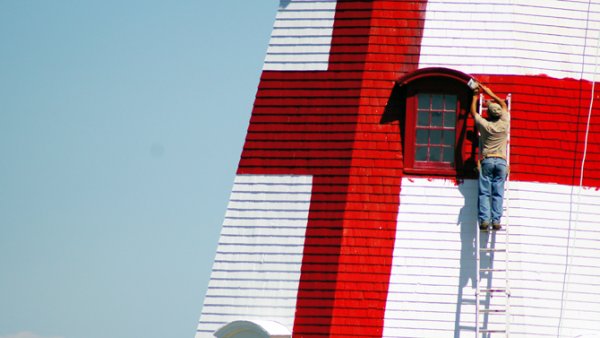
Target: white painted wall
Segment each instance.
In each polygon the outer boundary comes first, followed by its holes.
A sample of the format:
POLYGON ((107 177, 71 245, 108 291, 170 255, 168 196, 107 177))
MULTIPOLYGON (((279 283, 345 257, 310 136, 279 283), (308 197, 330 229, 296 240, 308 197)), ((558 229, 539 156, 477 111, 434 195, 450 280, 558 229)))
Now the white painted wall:
POLYGON ((592 79, 600 29, 600 0, 591 0, 588 25, 588 0, 518 0, 504 1, 492 0, 474 1, 454 0, 428 0, 426 18, 420 58, 420 68, 437 66, 450 68, 473 74, 499 74, 532 75, 544 74, 557 78, 592 79), (585 69, 582 70, 582 63, 585 59, 585 69))
MULTIPOLYGON (((578 197, 578 188, 563 185, 521 182, 511 182, 509 210, 510 235, 509 274, 512 292, 511 337, 572 337, 600 332, 600 226, 600 191, 585 189, 578 197)), ((452 181, 436 179, 404 178, 402 184, 393 266, 385 318, 384 337, 474 337, 475 313, 475 267, 476 181, 468 180, 458 186, 452 181)), ((506 232, 499 232, 488 237, 482 237, 488 246, 502 247, 506 232)), ((504 266, 504 255, 497 252, 492 262, 497 269, 504 266)), ((504 285, 504 276, 499 272, 490 281, 495 287, 504 285)), ((490 260, 484 258, 483 265, 490 265, 490 260)), ((502 299, 494 298, 492 305, 502 299)))
POLYGON ((263 70, 292 71, 326 71, 328 67, 336 4, 337 0, 281 0, 263 67, 263 70))
POLYGON ((213 333, 224 324, 238 320, 268 320, 277 322, 292 330, 306 228, 312 188, 312 180, 310 176, 240 175, 236 177, 221 234, 209 285, 197 331, 196 338, 214 338, 213 333))

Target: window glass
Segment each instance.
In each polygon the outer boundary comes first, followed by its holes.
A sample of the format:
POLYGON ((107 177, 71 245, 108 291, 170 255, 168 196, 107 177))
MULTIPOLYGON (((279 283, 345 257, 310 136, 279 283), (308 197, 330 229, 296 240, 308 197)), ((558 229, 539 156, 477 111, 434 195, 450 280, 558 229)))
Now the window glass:
POLYGON ((456 110, 457 102, 457 97, 454 95, 445 95, 445 110, 449 110, 454 111, 456 110))
POLYGON ((434 126, 439 127, 437 126, 442 126, 442 113, 439 111, 435 111, 431 113, 431 126, 434 126))
POLYGON ((418 117, 417 126, 429 126, 430 122, 429 123, 429 118, 430 114, 429 111, 419 111, 418 113, 418 117))
POLYGON ((433 145, 430 149, 430 156, 429 161, 436 162, 440 162, 441 160, 441 152, 442 148, 440 147, 433 147, 433 145))
POLYGON ((443 154, 443 161, 445 162, 449 162, 450 164, 454 164, 454 147, 444 147, 443 154))
POLYGON ((416 134, 416 144, 423 144, 427 145, 428 144, 429 136, 429 130, 427 129, 417 129, 416 134))
POLYGON ((432 94, 431 96, 432 102, 431 109, 434 110, 442 110, 444 105, 444 95, 438 94, 432 94))
POLYGON ((441 144, 442 142, 442 130, 438 129, 434 129, 430 130, 430 144, 437 145, 441 144))
POLYGON ((456 112, 454 111, 449 111, 451 112, 446 111, 445 113, 444 111, 444 124, 443 122, 444 127, 447 127, 454 128, 456 124, 456 112))
POLYGON ((448 145, 453 146, 455 142, 455 131, 453 130, 444 130, 443 133, 443 139, 442 143, 445 145, 448 145))
POLYGON ((415 154, 415 161, 429 164, 432 163, 443 163, 446 165, 454 163, 456 115, 457 103, 457 96, 440 93, 429 93, 423 92, 417 94, 417 101, 418 101, 416 114, 417 114, 415 130, 414 148, 415 154))
POLYGON ((427 161, 427 155, 428 147, 426 146, 417 146, 416 149, 415 160, 418 161, 427 161))
POLYGON ((418 95, 418 109, 421 110, 429 110, 430 108, 430 95, 428 94, 422 93, 418 95))

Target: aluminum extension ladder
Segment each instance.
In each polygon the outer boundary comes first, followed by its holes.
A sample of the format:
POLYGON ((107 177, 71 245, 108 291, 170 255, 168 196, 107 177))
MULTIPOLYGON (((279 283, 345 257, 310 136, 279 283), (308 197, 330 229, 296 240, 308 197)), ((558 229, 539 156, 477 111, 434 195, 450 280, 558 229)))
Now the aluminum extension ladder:
MULTIPOLYGON (((510 175, 508 170, 505 185, 505 190, 503 208, 503 216, 505 220, 502 230, 480 231, 479 226, 476 226, 476 293, 475 297, 476 327, 476 338, 482 337, 486 338, 498 334, 510 337, 510 299, 511 295, 509 273, 509 240, 510 210, 509 206, 510 200, 510 175), (496 247, 496 237, 504 236, 504 240, 500 247, 496 247), (503 259, 496 260, 496 255, 501 255, 503 259), (500 266, 496 266, 500 262, 500 266)), ((510 119, 507 140, 507 165, 510 169, 510 119)), ((506 100, 509 116, 511 111, 511 94, 508 94, 506 100)), ((485 108, 483 104, 483 94, 480 94, 479 109, 480 115, 485 108)), ((481 150, 481 140, 478 148, 481 150)))

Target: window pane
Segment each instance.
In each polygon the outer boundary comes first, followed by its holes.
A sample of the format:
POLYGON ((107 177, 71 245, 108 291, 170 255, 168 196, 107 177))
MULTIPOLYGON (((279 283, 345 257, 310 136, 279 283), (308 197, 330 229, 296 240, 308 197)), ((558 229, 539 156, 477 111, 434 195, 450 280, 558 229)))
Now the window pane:
POLYGON ((445 112, 444 115, 444 127, 455 127, 456 121, 456 116, 455 112, 445 112))
POLYGON ((455 142, 455 132, 453 129, 452 131, 448 130, 444 130, 443 135, 443 142, 441 142, 445 145, 449 145, 454 146, 455 142))
POLYGON ((417 129, 416 136, 416 143, 419 144, 427 145, 428 144, 429 136, 429 131, 426 129, 417 129))
POLYGON ((416 147, 415 160, 418 161, 427 161, 427 154, 428 148, 425 146, 418 146, 416 147))
POLYGON ((441 161, 441 154, 442 148, 440 147, 430 147, 430 161, 435 162, 437 162, 441 161))
POLYGON ((442 113, 438 111, 435 111, 431 113, 431 126, 442 126, 442 113))
POLYGON ((442 130, 438 130, 432 129, 430 132, 430 144, 434 144, 437 145, 441 144, 442 140, 442 130))
POLYGON ((429 103, 430 97, 430 95, 429 94, 419 93, 417 99, 418 97, 418 109, 421 110, 429 110, 430 106, 430 101, 429 103))
POLYGON ((451 111, 455 112, 456 111, 457 101, 457 97, 453 95, 446 95, 445 98, 445 110, 447 111, 451 111))
POLYGON ((449 162, 450 164, 454 164, 454 147, 444 147, 443 150, 443 161, 445 162, 449 162))
POLYGON ((429 112, 423 112, 419 111, 418 114, 418 119, 417 126, 429 126, 429 112))
POLYGON ((432 99, 432 110, 442 110, 444 106, 443 105, 443 98, 444 96, 440 94, 433 94, 431 95, 432 99))

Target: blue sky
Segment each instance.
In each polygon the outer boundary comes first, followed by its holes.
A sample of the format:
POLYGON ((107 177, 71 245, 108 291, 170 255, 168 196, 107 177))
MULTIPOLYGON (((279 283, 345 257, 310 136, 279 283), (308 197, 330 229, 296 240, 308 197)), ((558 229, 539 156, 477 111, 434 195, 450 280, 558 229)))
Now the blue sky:
POLYGON ((277 6, 278 0, 189 1, 130 0, 126 1, 36 0, 0 0, 0 338, 138 338, 193 337, 202 305, 221 226, 246 131, 277 6))

